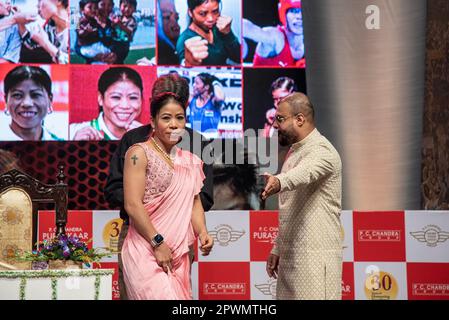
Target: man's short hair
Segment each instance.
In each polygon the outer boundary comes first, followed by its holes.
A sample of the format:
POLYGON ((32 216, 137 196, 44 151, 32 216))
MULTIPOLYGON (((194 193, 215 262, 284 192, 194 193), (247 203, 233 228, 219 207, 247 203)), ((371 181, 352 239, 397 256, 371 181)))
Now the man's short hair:
POLYGON ((299 92, 295 92, 290 94, 280 101, 279 104, 283 103, 287 103, 291 109, 291 113, 294 114, 302 113, 306 118, 313 123, 315 114, 313 106, 309 99, 305 94, 299 92))

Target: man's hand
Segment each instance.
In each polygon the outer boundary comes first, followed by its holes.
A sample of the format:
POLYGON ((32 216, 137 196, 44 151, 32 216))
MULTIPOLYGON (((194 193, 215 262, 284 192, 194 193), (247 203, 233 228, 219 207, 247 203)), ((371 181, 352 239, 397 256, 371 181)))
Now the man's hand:
POLYGON ((270 254, 267 260, 266 270, 269 277, 274 277, 272 278, 277 279, 278 269, 279 260, 279 256, 272 254, 270 254))
POLYGON ((224 34, 229 34, 227 33, 231 32, 231 28, 232 18, 227 16, 221 16, 217 19, 217 23, 216 25, 219 31, 220 32, 224 34))
POLYGON ((280 182, 278 178, 268 173, 264 173, 264 176, 266 180, 266 185, 264 189, 261 194, 261 200, 265 200, 270 196, 279 192, 281 188, 280 182))
POLYGON ((184 44, 185 48, 185 62, 186 66, 192 66, 201 65, 202 61, 209 56, 208 49, 207 44, 208 44, 207 40, 203 39, 198 36, 186 40, 184 44))

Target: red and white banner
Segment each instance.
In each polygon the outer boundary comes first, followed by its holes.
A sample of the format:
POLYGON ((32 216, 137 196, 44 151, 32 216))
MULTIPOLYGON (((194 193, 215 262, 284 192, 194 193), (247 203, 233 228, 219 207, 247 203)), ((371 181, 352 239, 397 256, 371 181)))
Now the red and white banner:
MULTIPOLYGON (((449 299, 449 211, 414 211, 372 212, 343 211, 341 217, 343 227, 344 243, 342 290, 342 298, 346 300, 375 300, 379 299, 394 300, 449 299)), ((215 240, 215 245, 210 256, 204 257, 196 251, 196 259, 192 266, 193 299, 208 300, 224 299, 229 300, 249 299, 256 300, 268 300, 276 298, 276 281, 268 277, 265 270, 265 260, 269 254, 278 230, 277 211, 211 211, 206 214, 208 230, 215 240)), ((67 230, 68 235, 75 235, 86 241, 92 239, 89 245, 95 247, 105 247, 117 253, 118 243, 118 236, 122 223, 118 211, 69 211, 67 230)), ((41 211, 39 215, 39 240, 54 236, 54 212, 41 211)), ((114 268, 118 270, 117 257, 115 253, 112 258, 106 258, 101 264, 101 268, 114 268)), ((119 299, 117 271, 113 279, 113 299, 119 299)))

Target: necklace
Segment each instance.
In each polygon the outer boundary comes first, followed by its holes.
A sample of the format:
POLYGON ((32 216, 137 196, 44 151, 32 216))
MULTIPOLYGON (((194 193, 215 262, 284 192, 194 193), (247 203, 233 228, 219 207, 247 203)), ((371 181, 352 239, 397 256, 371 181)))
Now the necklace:
POLYGON ((158 144, 154 138, 155 137, 151 137, 151 139, 154 145, 159 152, 160 152, 172 165, 173 161, 169 154, 158 144))

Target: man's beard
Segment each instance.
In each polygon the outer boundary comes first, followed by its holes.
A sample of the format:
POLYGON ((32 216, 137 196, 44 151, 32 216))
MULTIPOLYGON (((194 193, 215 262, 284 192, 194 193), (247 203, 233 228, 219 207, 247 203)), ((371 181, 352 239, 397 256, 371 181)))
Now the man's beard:
POLYGON ((294 137, 291 135, 287 134, 284 132, 278 131, 278 135, 279 143, 281 146, 289 146, 293 144, 294 142, 294 137))

